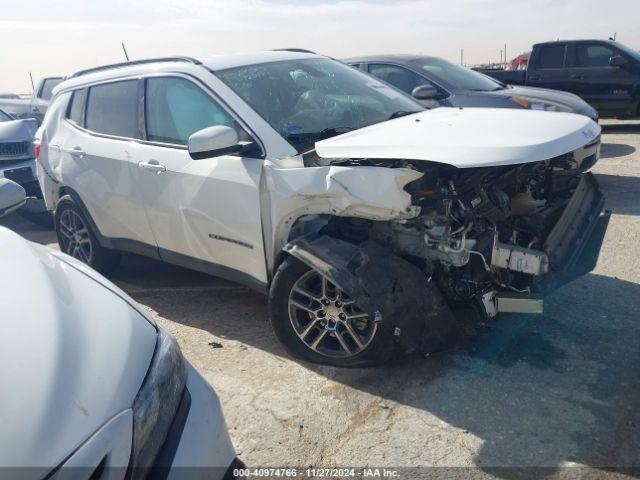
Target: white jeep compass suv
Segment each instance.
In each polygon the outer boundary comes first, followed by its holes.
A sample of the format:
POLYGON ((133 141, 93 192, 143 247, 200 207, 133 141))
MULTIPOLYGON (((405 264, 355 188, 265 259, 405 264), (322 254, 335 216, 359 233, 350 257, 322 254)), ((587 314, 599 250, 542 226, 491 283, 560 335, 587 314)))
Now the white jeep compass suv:
POLYGON ((182 57, 132 62, 77 72, 60 85, 38 135, 41 145, 37 171, 48 209, 54 211, 60 249, 103 272, 115 267, 119 250, 138 253, 243 283, 268 294, 270 317, 276 334, 291 353, 311 361, 343 366, 367 365, 387 360, 396 348, 429 352, 447 346, 458 334, 458 318, 463 312, 481 321, 503 311, 540 313, 544 294, 594 268, 609 218, 594 177, 585 171, 598 159, 600 127, 585 116, 535 111, 447 108, 425 111, 414 99, 374 78, 330 58, 299 51, 272 51, 253 54, 217 56, 203 61, 182 57))

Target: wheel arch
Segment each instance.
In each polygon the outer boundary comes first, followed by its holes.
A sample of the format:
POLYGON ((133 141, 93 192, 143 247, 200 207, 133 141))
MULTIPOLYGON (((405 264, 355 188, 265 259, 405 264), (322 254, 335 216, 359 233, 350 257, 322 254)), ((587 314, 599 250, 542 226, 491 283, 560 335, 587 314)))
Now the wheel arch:
POLYGON ((62 184, 58 191, 58 198, 56 202, 56 209, 59 202, 66 196, 70 197, 82 212, 89 223, 89 225, 101 246, 109 248, 108 247, 105 237, 102 235, 98 227, 81 197, 77 191, 70 187, 62 184))

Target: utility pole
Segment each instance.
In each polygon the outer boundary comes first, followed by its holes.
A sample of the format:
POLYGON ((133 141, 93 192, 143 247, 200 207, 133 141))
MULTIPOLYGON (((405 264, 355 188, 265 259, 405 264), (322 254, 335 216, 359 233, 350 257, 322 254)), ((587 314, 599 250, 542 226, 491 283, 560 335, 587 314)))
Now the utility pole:
POLYGON ((124 42, 122 42, 121 44, 124 52, 125 57, 128 63, 130 60, 130 59, 125 46, 124 42))
POLYGON ((508 61, 507 56, 507 45, 505 42, 504 47, 504 52, 505 64, 508 61))
POLYGON ((461 48, 460 53, 460 65, 463 66, 464 66, 463 55, 464 50, 465 49, 461 48))

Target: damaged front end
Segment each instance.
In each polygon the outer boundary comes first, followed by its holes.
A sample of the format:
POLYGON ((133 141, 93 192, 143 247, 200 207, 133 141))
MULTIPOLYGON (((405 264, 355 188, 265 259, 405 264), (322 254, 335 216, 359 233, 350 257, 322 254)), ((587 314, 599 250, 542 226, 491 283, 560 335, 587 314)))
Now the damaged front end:
POLYGON ((294 239, 285 247, 286 251, 320 272, 355 298, 362 309, 380 321, 406 347, 426 353, 446 347, 458 332, 455 312, 473 309, 485 320, 502 312, 542 313, 542 296, 595 268, 611 212, 604 211, 604 199, 592 174, 584 173, 565 155, 553 159, 516 165, 464 168, 430 162, 359 160, 344 160, 335 162, 343 166, 382 166, 414 169, 424 174, 405 187, 419 213, 410 218, 382 221, 363 218, 331 216, 319 232, 294 239))

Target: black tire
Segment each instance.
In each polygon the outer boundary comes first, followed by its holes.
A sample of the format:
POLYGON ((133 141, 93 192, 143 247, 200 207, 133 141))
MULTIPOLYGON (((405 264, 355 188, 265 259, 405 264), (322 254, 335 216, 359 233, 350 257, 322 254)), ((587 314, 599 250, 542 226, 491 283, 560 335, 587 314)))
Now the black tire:
POLYGON ((364 367, 382 364, 390 360, 396 351, 396 344, 391 333, 384 323, 379 324, 367 346, 360 352, 352 356, 338 358, 324 355, 313 350, 302 341, 294 329, 289 312, 289 296, 296 282, 306 274, 311 271, 310 267, 293 257, 287 257, 277 270, 270 288, 268 311, 271 324, 277 337, 289 353, 293 356, 309 362, 339 367, 364 367))
POLYGON ((118 266, 120 259, 120 252, 114 251, 101 246, 89 220, 70 195, 65 195, 59 201, 56 207, 54 218, 54 224, 60 250, 87 264, 92 268, 104 274, 110 273, 118 266), (79 220, 83 229, 79 227, 78 231, 82 231, 83 241, 83 245, 86 247, 88 241, 89 248, 83 248, 82 251, 71 247, 69 240, 69 232, 65 225, 69 217, 79 220))

